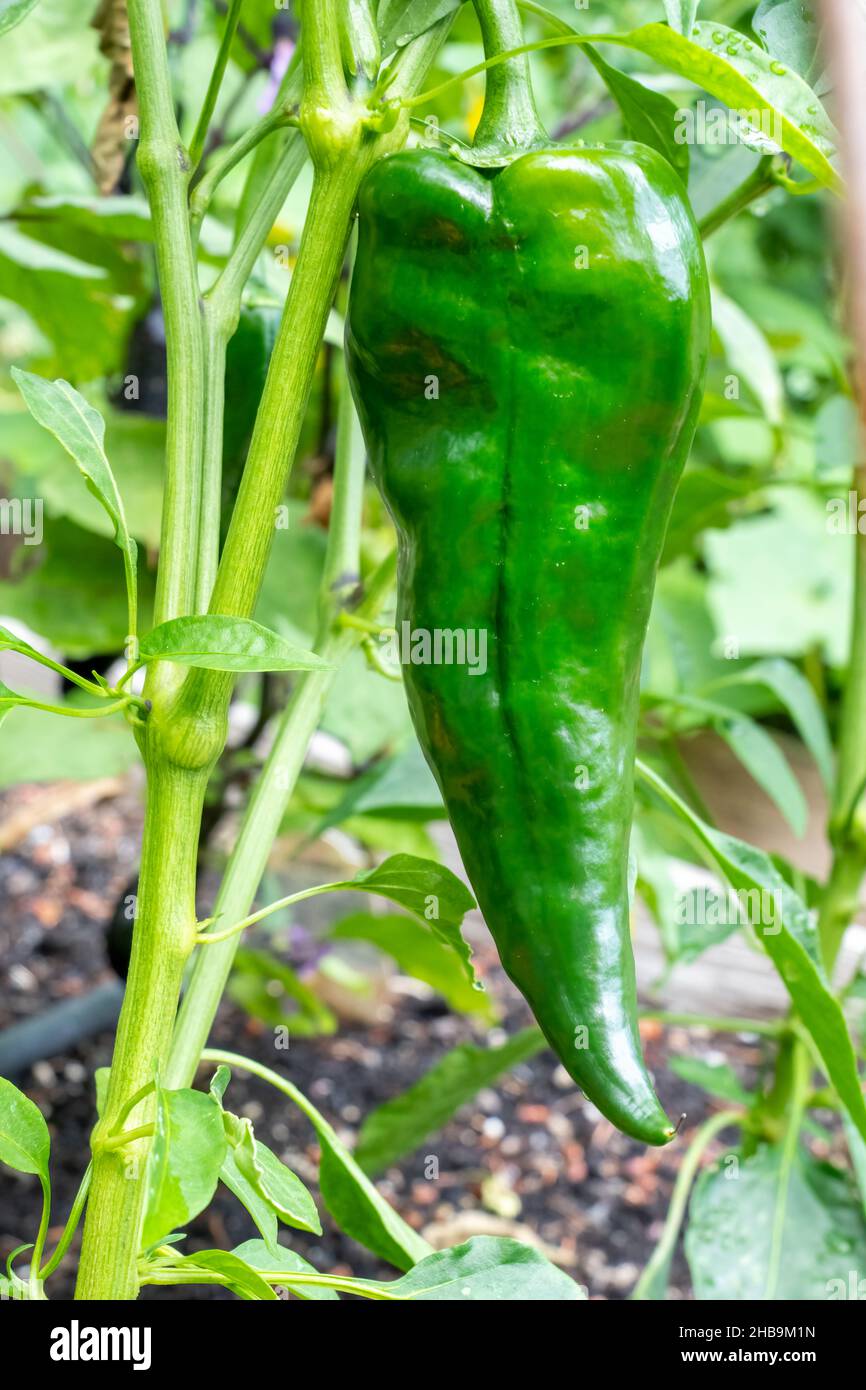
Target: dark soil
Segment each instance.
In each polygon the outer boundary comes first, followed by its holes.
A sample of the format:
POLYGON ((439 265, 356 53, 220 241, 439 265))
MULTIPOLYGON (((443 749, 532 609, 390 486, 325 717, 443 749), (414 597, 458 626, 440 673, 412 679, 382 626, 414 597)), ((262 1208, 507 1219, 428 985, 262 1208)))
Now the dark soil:
MULTIPOLYGON (((484 1232, 533 1239, 595 1298, 626 1298, 661 1231, 682 1147, 713 1102, 665 1068, 665 1053, 686 1051, 718 1061, 721 1047, 746 1078, 761 1059, 757 1048, 731 1037, 719 1040, 651 1026, 644 1038, 649 1064, 662 1079, 661 1092, 670 1113, 689 1112, 681 1141, 665 1150, 649 1150, 618 1134, 584 1099, 546 1051, 481 1093, 442 1131, 381 1178, 379 1186, 408 1222, 441 1246, 484 1232), (430 1155, 438 1161, 438 1178, 427 1178, 430 1155)), ((113 978, 105 953, 105 928, 117 897, 135 872, 140 816, 138 802, 132 793, 34 830, 0 861, 0 1030, 113 978)), ((248 1054, 291 1076, 351 1144, 368 1110, 405 1090, 457 1042, 480 1039, 470 1023, 448 1012, 439 999, 390 992, 384 1022, 344 1023, 333 1037, 293 1040, 289 1052, 275 1052, 273 1032, 225 1001, 218 1016, 213 1044, 248 1054)), ((92 1074, 110 1061, 112 1035, 102 1032, 63 1056, 51 1056, 51 1037, 45 1037, 46 1058, 15 1079, 46 1115, 52 1135, 53 1224, 48 1249, 59 1235, 85 1166, 94 1113, 92 1074)), ((264 1084, 235 1071, 227 1103, 315 1190, 317 1149, 307 1121, 264 1084)), ((280 1238, 320 1268, 370 1277, 388 1277, 394 1273, 335 1229, 323 1211, 324 1236, 317 1239, 283 1227, 280 1238)), ((33 1236, 39 1222, 39 1190, 37 1181, 0 1167, 0 1258, 33 1236)), ((210 1209, 189 1226, 187 1249, 233 1246, 257 1234, 246 1212, 222 1187, 210 1209)), ((526 1007, 501 972, 488 937, 476 950, 489 987, 504 1006, 502 1029, 510 1034, 530 1021, 526 1007)), ((78 1240, 48 1289, 53 1298, 71 1297, 78 1240)), ((688 1270, 680 1254, 674 1262, 671 1297, 689 1297, 688 1270)), ((22 788, 0 799, 0 817, 21 805, 29 793, 22 788)), ((198 1300, 228 1297, 222 1290, 187 1288, 181 1296, 198 1300)), ((143 1298, 179 1297, 175 1290, 147 1289, 143 1298)))

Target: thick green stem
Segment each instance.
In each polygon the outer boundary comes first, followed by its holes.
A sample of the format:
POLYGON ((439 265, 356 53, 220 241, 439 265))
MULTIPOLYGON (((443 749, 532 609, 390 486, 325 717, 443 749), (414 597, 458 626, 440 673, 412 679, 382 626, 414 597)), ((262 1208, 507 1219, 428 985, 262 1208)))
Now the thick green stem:
MULTIPOLYGON (((104 1149, 103 1144, 123 1116, 129 1098, 152 1082, 167 1060, 183 974, 196 935, 195 892, 198 831, 209 765, 190 768, 176 766, 159 755, 148 760, 148 792, 133 944, 125 996, 115 1044, 105 1109, 93 1136, 93 1172, 76 1293, 78 1299, 132 1299, 138 1294, 136 1266, 144 1195, 144 1166, 148 1147, 145 1140, 136 1144, 132 1161, 129 1154, 104 1149)), ((154 1102, 148 1094, 133 1111, 137 1124, 148 1123, 154 1102)))
POLYGON ((315 365, 345 251, 352 211, 367 160, 349 157, 345 166, 316 175, 298 258, 278 336, 275 343, 250 448, 214 589, 211 610, 216 613, 246 617, 254 607, 272 541, 275 516, 293 460, 306 408, 315 365))
MULTIPOLYGON (((484 109, 474 138, 473 149, 480 150, 522 152, 536 145, 543 145, 550 142, 537 115, 531 84, 528 54, 511 57, 487 70, 484 109)), ((520 47, 523 42, 523 32, 515 0, 473 0, 481 29, 485 55, 488 59, 520 47)))
MULTIPOLYGON (((141 124, 137 164, 150 204, 166 333, 168 397, 163 517, 154 618, 156 624, 191 612, 194 594, 196 539, 198 530, 202 431, 203 355, 197 274, 186 205, 191 163, 179 137, 172 101, 161 0, 128 0, 130 31, 141 124)), ((150 681, 149 695, 160 678, 156 673, 150 681)))

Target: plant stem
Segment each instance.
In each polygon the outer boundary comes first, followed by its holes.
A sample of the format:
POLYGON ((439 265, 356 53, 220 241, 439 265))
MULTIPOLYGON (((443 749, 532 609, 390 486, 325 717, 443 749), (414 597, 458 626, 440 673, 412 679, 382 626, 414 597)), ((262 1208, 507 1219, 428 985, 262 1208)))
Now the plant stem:
POLYGON ((89 1163, 83 1177, 71 1209, 67 1222, 57 1246, 49 1260, 40 1270, 39 1277, 43 1282, 56 1270, 70 1246, 85 1206, 90 1187, 93 1165, 89 1163))
POLYGON ((122 1130, 112 1135, 103 1141, 102 1147, 104 1151, 110 1151, 120 1149, 140 1138, 148 1138, 152 1136, 155 1128, 153 1124, 145 1124, 126 1131, 122 1130))
MULTIPOLYGON (((93 1183, 86 1217, 76 1299, 131 1299, 137 1295, 137 1258, 144 1194, 142 1151, 130 1178, 126 1157, 104 1146, 128 1107, 128 1099, 151 1084, 167 1059, 183 973, 195 936, 195 890, 198 831, 209 766, 188 769, 171 764, 161 748, 158 755, 145 753, 148 770, 148 790, 135 926, 126 992, 117 1033, 104 1112, 94 1133, 93 1183)), ((137 1122, 147 1124, 152 1118, 153 1099, 147 1094, 136 1109, 137 1122)))
POLYGON ((207 613, 219 562, 222 479, 226 354, 230 333, 211 300, 205 297, 203 304, 203 339, 205 363, 204 388, 204 418, 198 566, 196 576, 195 613, 207 613))
MULTIPOLYGON (((319 723, 324 705, 340 667, 359 639, 353 631, 326 629, 327 634, 317 646, 318 653, 333 665, 333 670, 308 672, 300 679, 279 722, 273 746, 254 789, 214 906, 214 915, 236 920, 247 912, 264 873, 270 851, 301 770, 309 742, 319 723)), ((234 959, 239 938, 231 938, 195 955, 189 984, 179 1012, 171 1056, 166 1073, 166 1084, 173 1087, 191 1085, 234 959)), ((393 582, 395 563, 393 555, 371 580, 363 606, 368 612, 378 611, 393 582)))
POLYGON ((211 611, 221 614, 247 616, 254 607, 272 541, 274 520, 293 460, 306 408, 315 364, 342 263, 357 189, 368 161, 350 157, 345 167, 316 175, 298 258, 273 352, 246 464, 214 588, 211 611))
POLYGON ((749 1033, 772 1037, 780 1037, 787 1029, 788 1025, 783 1021, 770 1021, 745 1018, 705 1016, 700 1014, 667 1012, 658 1010, 640 1010, 640 1018, 659 1022, 669 1026, 694 1027, 703 1027, 715 1032, 749 1033))
POLYGON ((193 169, 197 167, 202 157, 208 130, 222 83, 230 54, 231 46, 238 26, 243 0, 230 0, 224 31, 203 104, 190 145, 190 159, 193 169))
MULTIPOLYGON (((528 56, 523 53, 487 70, 483 112, 473 142, 473 149, 524 151, 535 145, 548 143, 548 138, 539 120, 532 91, 528 56)), ((473 0, 481 30, 485 56, 489 58, 520 46, 523 41, 523 32, 515 0, 473 0)))
POLYGON ((807 1049, 796 1039, 791 1045, 789 1094, 786 1098, 788 1115, 783 1142, 779 1179, 776 1190, 767 1277, 764 1293, 764 1300, 774 1300, 777 1293, 784 1242, 784 1230, 788 1207, 788 1193, 809 1087, 810 1060, 807 1049))
MULTIPOLYGON (((161 0, 128 0, 129 23, 141 125, 137 163, 150 205, 166 334, 168 397, 165 474, 160 559, 154 611, 154 624, 191 612, 195 580, 195 544, 198 528, 202 429, 203 359, 196 266, 187 213, 190 162, 177 129, 170 83, 161 0)), ((149 674, 149 695, 160 682, 158 665, 149 674)))
POLYGON ((316 886, 287 895, 228 927, 215 932, 202 932, 196 935, 195 944, 201 946, 224 942, 289 906, 317 895, 346 887, 344 880, 316 886))
POLYGON ((698 225, 701 236, 705 240, 715 231, 742 210, 778 185, 772 171, 774 156, 764 156, 758 163, 750 175, 702 218, 698 225))
POLYGON ((42 1209, 40 1223, 31 1258, 30 1271, 30 1299, 36 1299, 40 1297, 40 1269, 50 1216, 51 1193, 49 1180, 46 1175, 40 1175, 40 1179, 42 1191, 42 1209))
MULTIPOLYGON (((819 930, 827 972, 833 969, 846 927, 857 909, 861 884, 866 870, 866 534, 859 530, 854 539, 854 595, 849 665, 841 712, 837 779, 830 820, 830 836, 834 851, 834 863, 821 907, 819 930)), ((863 98, 860 62, 866 35, 866 21, 860 8, 837 0, 828 0, 823 7, 827 50, 834 79, 834 96, 842 138, 842 154, 849 194, 843 206, 843 239, 846 252, 850 318, 857 349, 856 388, 860 415, 860 463, 854 472, 853 487, 860 498, 866 497, 866 462, 862 461, 866 440, 866 253, 866 174, 861 153, 866 132, 866 105, 863 98)))
POLYGON ((667 1273, 685 1213, 687 1203, 704 1151, 721 1130, 742 1123, 743 1111, 729 1109, 712 1116, 698 1129, 686 1152, 679 1169, 670 1202, 662 1235, 630 1296, 632 1300, 655 1299, 654 1286, 660 1278, 667 1284, 667 1273))
POLYGON ((274 107, 210 164, 207 172, 196 186, 190 198, 190 217, 194 235, 196 235, 216 189, 225 177, 253 150, 266 138, 285 126, 289 120, 288 113, 279 105, 274 107))

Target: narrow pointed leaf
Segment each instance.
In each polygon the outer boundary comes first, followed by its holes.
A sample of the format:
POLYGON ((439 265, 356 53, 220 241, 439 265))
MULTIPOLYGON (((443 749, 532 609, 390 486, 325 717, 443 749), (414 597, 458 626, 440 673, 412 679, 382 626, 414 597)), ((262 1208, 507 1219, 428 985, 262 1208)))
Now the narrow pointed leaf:
POLYGON ((141 640, 140 656, 143 661, 165 660, 191 667, 225 671, 329 670, 329 665, 314 654, 287 641, 276 633, 252 620, 209 615, 172 619, 154 629, 141 640))
POLYGON ((104 448, 105 423, 101 415, 64 379, 51 381, 13 366, 12 375, 30 412, 36 421, 51 433, 71 456, 85 479, 89 489, 105 510, 113 525, 115 542, 124 554, 131 604, 134 609, 135 599, 132 590, 135 584, 137 561, 136 545, 128 530, 122 500, 104 448))
POLYGON ((762 919, 765 904, 770 907, 769 921, 751 922, 756 935, 774 964, 791 997, 798 1014, 814 1039, 829 1077, 858 1130, 866 1139, 866 1108, 856 1060, 843 1011, 829 985, 821 961, 817 932, 808 910, 794 889, 788 884, 765 852, 708 825, 653 771, 638 761, 636 765, 640 777, 686 822, 708 850, 733 889, 754 895, 762 919))

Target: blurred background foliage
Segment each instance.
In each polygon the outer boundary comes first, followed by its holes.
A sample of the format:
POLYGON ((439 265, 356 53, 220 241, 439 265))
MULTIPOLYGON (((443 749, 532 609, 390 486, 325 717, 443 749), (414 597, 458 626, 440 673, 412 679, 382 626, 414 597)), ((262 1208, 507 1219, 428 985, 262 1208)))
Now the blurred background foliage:
MULTIPOLYGON (((827 501, 847 496, 857 437, 847 374, 849 346, 840 323, 831 197, 823 193, 797 197, 778 187, 706 238, 714 295, 713 356, 700 427, 673 513, 647 645, 644 674, 644 751, 699 806, 683 752, 701 730, 724 741, 801 836, 808 806, 774 732, 784 730, 802 740, 825 780, 849 635, 852 539, 827 528, 827 501)), ((44 502, 43 544, 0 536, 0 620, 21 626, 67 661, 106 670, 124 642, 125 612, 121 581, 105 518, 52 438, 27 415, 9 374, 10 364, 67 378, 106 413, 108 450, 142 554, 143 599, 146 611, 158 543, 165 390, 162 330, 147 206, 134 168, 134 101, 122 4, 44 0, 5 38, 0 85, 0 496, 44 502)), ((436 788, 412 736, 403 691, 358 653, 340 677, 284 827, 301 844, 340 832, 364 851, 436 853, 429 827, 443 815, 436 788)), ((327 524, 341 353, 343 286, 320 361, 303 438, 258 610, 262 623, 310 642, 327 524)), ((237 482, 303 218, 310 180, 303 174, 287 200, 247 289, 244 315, 228 356, 225 458, 227 504, 237 482)), ((69 733, 60 720, 21 710, 0 729, 0 786, 60 777, 99 777, 136 761, 127 730, 95 721, 69 733)), ((295 19, 271 0, 248 0, 219 103, 210 149, 233 139, 266 109, 294 47, 295 19)), ((564 47, 531 58, 539 105, 550 132, 564 144, 625 139, 632 133, 604 80, 579 51, 564 47)), ((736 26, 822 86, 809 7, 788 0, 704 0, 698 17, 736 26)), ((639 891, 658 919, 670 963, 703 949, 673 922, 669 855, 695 860, 691 845, 648 807, 641 809, 635 839, 639 891)), ((183 93, 181 132, 189 139, 217 49, 225 4, 170 3, 175 91, 183 93)), ((214 781, 212 821, 251 774, 288 687, 271 676, 240 684, 233 740, 214 781)), ((740 144, 680 146, 675 153, 699 218, 705 218, 766 154, 740 144)), ((382 947, 464 1011, 491 1012, 485 996, 466 994, 454 963, 407 929, 382 947)), ((665 18, 661 0, 595 0, 585 9, 552 0, 549 8, 587 33, 622 30, 665 18)), ((204 288, 225 261, 246 171, 241 166, 221 184, 202 230, 199 267, 204 288)), ((478 76, 433 103, 411 138, 427 141, 432 118, 450 138, 469 140, 480 113, 484 78, 478 76)), ((604 58, 679 109, 715 100, 631 52, 607 47, 604 58)), ((478 60, 478 26, 465 7, 430 84, 478 60)), ((247 1006, 270 1020, 274 1009, 261 961, 246 951, 236 991, 247 1006)), ((371 487, 365 510, 365 559, 371 564, 391 548, 391 525, 371 487)), ((311 1030, 331 1028, 327 1013, 285 972, 281 982, 311 1030)), ((382 920, 356 914, 339 929, 382 945, 382 920)), ((529 37, 548 35, 540 20, 526 19, 529 37)))

